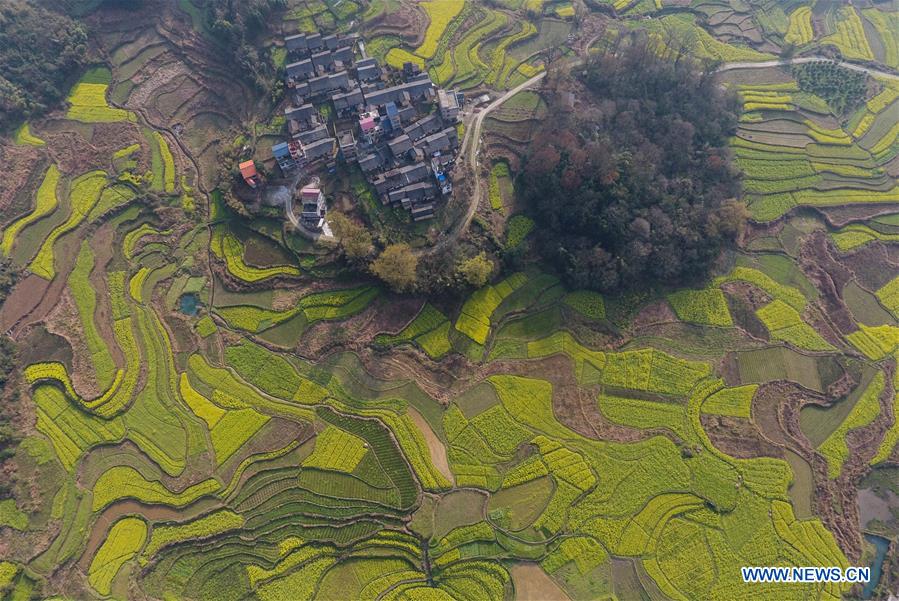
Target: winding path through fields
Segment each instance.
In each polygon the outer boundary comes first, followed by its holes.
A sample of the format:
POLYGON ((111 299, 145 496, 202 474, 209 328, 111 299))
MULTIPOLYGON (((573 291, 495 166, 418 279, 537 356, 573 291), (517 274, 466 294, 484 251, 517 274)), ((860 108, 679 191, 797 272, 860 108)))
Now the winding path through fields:
MULTIPOLYGON (((717 69, 718 73, 732 70, 749 69, 753 69, 800 64, 804 64, 825 61, 833 61, 834 59, 821 56, 799 57, 801 58, 775 60, 760 62, 741 62, 725 63, 717 69)), ((899 75, 843 61, 838 61, 839 65, 849 70, 865 73, 869 75, 895 80, 899 80, 899 75)))
POLYGON ((478 157, 483 123, 488 114, 500 106, 516 94, 533 86, 545 77, 546 72, 544 71, 506 92, 475 115, 472 123, 466 128, 466 132, 461 145, 461 154, 466 161, 474 179, 474 190, 469 199, 465 217, 457 222, 449 232, 445 234, 432 246, 415 250, 415 254, 424 255, 434 253, 457 240, 467 229, 477 209, 481 195, 481 178, 478 173, 478 157))

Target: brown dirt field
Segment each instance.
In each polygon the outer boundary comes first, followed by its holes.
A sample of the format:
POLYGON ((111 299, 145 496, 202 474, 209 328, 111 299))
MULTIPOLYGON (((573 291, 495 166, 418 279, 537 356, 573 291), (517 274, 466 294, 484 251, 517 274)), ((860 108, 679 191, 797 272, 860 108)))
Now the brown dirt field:
POLYGON ((427 15, 416 7, 403 6, 396 11, 383 14, 365 23, 365 37, 369 38, 384 34, 395 35, 404 40, 407 45, 417 47, 422 43, 429 21, 427 15))
POLYGON ((70 375, 75 390, 83 397, 89 399, 97 398, 103 392, 98 385, 85 341, 85 336, 82 324, 70 290, 66 287, 60 296, 59 302, 50 312, 44 322, 49 332, 65 339, 74 351, 70 375))
MULTIPOLYGON (((527 361, 527 370, 538 374, 553 385, 553 411, 557 420, 567 427, 588 438, 618 442, 634 442, 648 438, 656 434, 671 435, 668 431, 655 432, 638 430, 618 425, 607 420, 599 410, 597 400, 598 391, 585 389, 577 384, 572 361, 566 355, 557 355, 541 359, 527 361)), ((522 374, 522 362, 514 361, 497 361, 484 366, 482 377, 499 374, 522 374)))
POLYGON ((736 458, 777 457, 781 457, 781 448, 767 440, 763 437, 754 423, 746 419, 712 415, 701 415, 701 422, 715 447, 736 458))
POLYGON ((379 332, 398 332, 416 315, 421 303, 420 299, 392 296, 379 298, 361 313, 343 321, 323 321, 313 324, 302 337, 301 344, 302 348, 301 355, 310 358, 328 354, 338 349, 347 350, 362 351, 379 332))
POLYGON ((453 529, 459 526, 474 524, 485 519, 488 496, 485 491, 466 489, 449 491, 439 499, 434 515, 434 539, 440 539, 453 529))
POLYGON ((407 412, 412 420, 422 433, 428 446, 431 458, 434 465, 449 481, 455 483, 454 476, 449 465, 446 448, 423 417, 412 407, 408 407, 407 412))
POLYGON ((569 597, 564 592, 543 570, 539 565, 531 563, 515 564, 510 570, 515 592, 515 598, 522 601, 567 601, 569 597))
POLYGON ((816 232, 807 239, 800 252, 799 266, 821 295, 817 302, 821 310, 821 315, 808 314, 810 323, 832 344, 840 344, 839 334, 846 334, 855 331, 857 327, 839 292, 853 277, 853 273, 834 259, 829 250, 829 240, 823 232, 816 232))
POLYGON ((48 153, 64 174, 75 176, 90 170, 99 168, 110 169, 113 152, 137 142, 142 138, 136 124, 125 122, 108 124, 92 124, 92 133, 89 139, 65 123, 61 123, 59 133, 47 135, 47 149, 48 153))
POLYGON ((117 365, 125 366, 125 359, 119 347, 112 330, 112 313, 104 276, 107 271, 106 266, 112 258, 115 248, 115 229, 110 223, 103 223, 90 237, 90 245, 94 255, 95 264, 89 279, 96 293, 96 299, 95 324, 101 336, 106 343, 117 365))
POLYGON ((128 500, 115 503, 109 506, 98 516, 94 522, 84 551, 77 563, 78 567, 86 574, 95 553, 106 539, 109 528, 120 518, 131 515, 139 515, 151 521, 186 521, 197 517, 221 506, 220 501, 209 499, 203 499, 182 510, 160 505, 146 505, 136 501, 128 500))
POLYGON ((0 332, 6 332, 31 312, 35 310, 41 302, 50 287, 51 283, 35 275, 29 275, 21 280, 0 308, 0 332))
MULTIPOLYGON (((879 216, 891 214, 896 212, 895 206, 873 205, 847 205, 849 206, 825 207, 816 208, 815 211, 824 217, 827 223, 831 228, 838 229, 850 224, 867 221, 879 216)), ((895 160, 899 163, 899 157, 895 160)))
POLYGON ((741 328, 753 338, 763 341, 769 341, 769 333, 767 329, 754 312, 772 300, 770 296, 762 290, 745 282, 737 281, 724 284, 722 288, 726 295, 731 315, 736 326, 741 328))
POLYGON ((659 300, 659 301, 651 303, 640 309, 636 316, 633 318, 630 329, 634 335, 643 330, 650 329, 654 326, 661 324, 674 322, 678 321, 677 316, 667 301, 659 300))
POLYGON ((438 363, 431 360, 421 351, 408 345, 403 345, 393 349, 388 353, 376 353, 368 349, 357 354, 368 372, 379 379, 394 380, 411 379, 427 394, 443 404, 447 404, 455 395, 459 394, 476 380, 477 370, 465 358, 457 354, 450 354, 438 363), (460 374, 468 374, 468 377, 460 377, 460 374))
MULTIPOLYGON (((31 174, 38 170, 36 166, 40 163, 42 154, 38 147, 11 145, 0 145, 0 156, 3 156, 5 172, 4 183, 0 188, 0 214, 4 215, 2 221, 15 216, 16 211, 14 207, 15 201, 19 194, 20 190, 25 194, 25 188, 31 178, 31 174)), ((27 211, 27 206, 22 208, 27 211)))
POLYGON ((850 272, 854 274, 859 285, 870 291, 876 291, 892 279, 899 270, 899 247, 892 245, 886 245, 878 243, 873 243, 864 246, 856 252, 841 258, 841 262, 850 272))
POLYGON ((774 67, 760 69, 752 69, 728 71, 717 75, 721 80, 729 83, 749 85, 763 83, 786 83, 793 80, 788 68, 774 67))

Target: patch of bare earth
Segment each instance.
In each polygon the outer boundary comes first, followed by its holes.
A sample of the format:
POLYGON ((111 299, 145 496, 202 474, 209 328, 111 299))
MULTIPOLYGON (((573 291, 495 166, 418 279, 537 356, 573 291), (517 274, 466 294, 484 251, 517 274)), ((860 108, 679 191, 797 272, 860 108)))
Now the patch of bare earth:
POLYGON ((81 321, 70 290, 66 287, 60 296, 59 301, 47 316, 45 324, 48 331, 67 340, 73 351, 73 355, 70 376, 75 390, 84 398, 90 399, 97 398, 102 392, 96 379, 94 369, 90 359, 91 355, 86 345, 84 332, 81 321))
POLYGON ((93 132, 89 140, 78 131, 63 129, 57 133, 47 136, 47 148, 50 156, 64 174, 76 176, 93 169, 101 168, 110 169, 113 152, 138 142, 142 138, 136 124, 121 122, 123 123, 93 124, 93 132))
POLYGON ((418 411, 410 406, 407 411, 414 424, 421 432, 427 444, 432 461, 434 465, 450 482, 454 482, 454 476, 449 465, 446 448, 442 442, 436 435, 431 427, 418 411))
POLYGON ((569 599, 562 589, 548 576, 538 564, 530 563, 515 564, 510 571, 515 592, 515 598, 524 601, 560 601, 569 599))
POLYGON ((0 145, 0 154, 3 158, 4 164, 4 179, 3 184, 0 188, 0 213, 3 217, 2 221, 15 216, 13 206, 19 194, 27 185, 32 174, 41 160, 41 153, 38 148, 29 146, 5 145, 0 145))
POLYGON ((737 458, 772 457, 781 457, 782 453, 781 448, 763 437, 754 423, 747 419, 726 416, 708 415, 701 415, 701 422, 714 446, 727 454, 737 458))
POLYGON ((383 332, 397 332, 416 316, 421 306, 421 299, 391 295, 377 300, 364 311, 344 321, 321 321, 314 324, 304 333, 301 343, 303 357, 311 358, 319 357, 340 350, 351 350, 359 352, 366 348, 376 335, 383 332))
POLYGON ((415 5, 403 5, 397 10, 383 13, 365 24, 365 37, 373 37, 379 35, 394 35, 403 39, 406 44, 413 47, 419 46, 423 41, 425 32, 429 23, 428 17, 415 5))

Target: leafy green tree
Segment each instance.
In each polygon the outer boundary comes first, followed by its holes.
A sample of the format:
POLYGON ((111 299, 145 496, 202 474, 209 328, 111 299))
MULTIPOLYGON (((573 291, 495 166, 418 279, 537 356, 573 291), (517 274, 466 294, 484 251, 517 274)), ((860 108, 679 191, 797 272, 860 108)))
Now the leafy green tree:
POLYGON ((8 130, 24 119, 39 115, 56 105, 67 92, 88 59, 87 33, 82 25, 68 16, 54 12, 25 0, 4 0, 0 5, 0 130, 8 130))
POLYGON ((333 231, 339 241, 341 248, 348 259, 355 260, 368 256, 372 250, 372 237, 369 231, 362 225, 352 220, 343 213, 332 211, 329 215, 329 220, 333 231))
POLYGON ((386 283, 393 289, 400 292, 410 291, 416 284, 416 271, 418 260, 408 245, 404 243, 388 245, 384 250, 371 264, 370 268, 372 272, 386 283))
POLYGON ((494 266, 492 262, 487 257, 485 252, 482 252, 477 255, 468 259, 461 261, 458 266, 458 273, 469 284, 476 287, 480 287, 486 284, 493 272, 494 266))

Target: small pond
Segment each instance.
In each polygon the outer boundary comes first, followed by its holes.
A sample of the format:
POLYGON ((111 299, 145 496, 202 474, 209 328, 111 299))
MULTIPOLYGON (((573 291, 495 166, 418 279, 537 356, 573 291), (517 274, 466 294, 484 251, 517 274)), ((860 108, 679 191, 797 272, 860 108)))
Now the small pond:
POLYGON ((190 293, 182 295, 179 299, 179 311, 186 315, 193 316, 197 315, 200 304, 199 298, 196 294, 190 293))
POLYGON ((870 599, 881 578, 883 566, 889 545, 889 541, 885 538, 869 534, 865 534, 866 539, 876 547, 876 554, 871 567, 871 576, 869 581, 865 586, 862 592, 862 599, 870 599))

